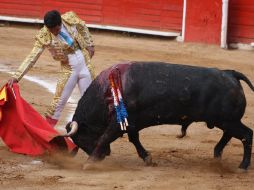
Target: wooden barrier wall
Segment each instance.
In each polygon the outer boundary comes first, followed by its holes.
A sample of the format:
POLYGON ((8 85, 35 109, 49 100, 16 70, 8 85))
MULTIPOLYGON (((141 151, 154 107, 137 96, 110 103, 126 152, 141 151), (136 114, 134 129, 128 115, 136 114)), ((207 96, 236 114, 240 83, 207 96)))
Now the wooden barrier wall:
POLYGON ((163 31, 174 31, 181 32, 182 26, 183 4, 183 0, 21 0, 0 0, 0 15, 31 18, 38 18, 42 19, 46 11, 56 9, 63 13, 67 11, 73 10, 83 19, 88 23, 94 24, 118 26, 163 31))
POLYGON ((245 43, 249 43, 254 42, 254 0, 230 0, 229 3, 229 15, 228 36, 228 42, 231 43, 239 43, 237 42, 245 43))
POLYGON ((185 37, 185 41, 190 42, 197 42, 213 44, 220 44, 221 27, 222 7, 222 0, 207 0, 203 1, 197 0, 187 0, 186 23, 185 37))
MULTIPOLYGON (((147 29, 161 31, 172 31, 181 32, 182 28, 183 0, 21 0, 0 0, 0 15, 5 16, 10 16, 42 19, 46 11, 53 9, 57 9, 62 13, 71 10, 75 11, 78 15, 88 23, 109 26, 118 26, 142 29, 147 29)), ((185 41, 192 42, 198 42, 216 44, 220 44, 222 7, 222 0, 187 0, 186 24, 185 41)), ((254 0, 229 0, 228 43, 247 43, 254 42, 254 0)))

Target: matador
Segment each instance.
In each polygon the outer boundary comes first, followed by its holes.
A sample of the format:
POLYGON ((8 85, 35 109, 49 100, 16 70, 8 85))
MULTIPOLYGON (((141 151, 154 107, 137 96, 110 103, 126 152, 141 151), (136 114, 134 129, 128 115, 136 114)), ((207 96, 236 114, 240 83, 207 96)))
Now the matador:
POLYGON ((44 50, 47 48, 55 60, 60 61, 61 65, 60 75, 58 79, 55 93, 51 104, 45 114, 46 119, 51 126, 54 127, 58 121, 61 113, 71 94, 77 83, 81 94, 81 95, 85 92, 94 77, 94 71, 91 63, 91 59, 94 54, 94 44, 90 33, 84 21, 79 18, 74 12, 67 12, 62 15, 56 10, 53 10, 46 13, 44 17, 44 25, 35 37, 35 43, 33 48, 29 55, 28 55, 9 81, 9 85, 13 85, 13 82, 18 82, 29 70, 36 62, 44 50))

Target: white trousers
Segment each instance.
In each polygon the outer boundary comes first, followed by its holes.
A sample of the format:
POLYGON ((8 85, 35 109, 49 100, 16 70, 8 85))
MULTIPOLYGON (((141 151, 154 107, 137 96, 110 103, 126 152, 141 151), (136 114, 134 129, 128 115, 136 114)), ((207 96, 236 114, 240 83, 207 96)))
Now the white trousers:
POLYGON ((63 90, 60 97, 55 106, 55 110, 52 116, 52 118, 58 120, 63 109, 68 100, 76 85, 77 83, 81 96, 82 96, 90 84, 91 84, 92 80, 90 73, 86 65, 85 61, 84 56, 81 51, 82 50, 78 50, 73 54, 69 54, 68 56, 69 64, 71 67, 71 74, 66 83, 64 86, 63 90))

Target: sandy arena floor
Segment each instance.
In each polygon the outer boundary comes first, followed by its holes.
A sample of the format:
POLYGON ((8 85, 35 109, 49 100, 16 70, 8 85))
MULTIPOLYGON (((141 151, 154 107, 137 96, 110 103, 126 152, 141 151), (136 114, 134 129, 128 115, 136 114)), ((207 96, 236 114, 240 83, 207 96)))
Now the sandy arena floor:
MULTIPOLYGON (((112 145, 112 154, 102 162, 83 171, 82 166, 86 163, 87 155, 81 151, 72 159, 60 157, 51 159, 30 157, 13 153, 0 141, 0 189, 41 190, 47 189, 98 190, 110 189, 133 190, 139 190, 198 189, 214 189, 233 190, 253 189, 254 181, 254 170, 253 163, 247 172, 243 172, 238 169, 243 153, 242 145, 240 141, 232 139, 224 151, 222 161, 213 160, 213 149, 223 133, 217 129, 210 130, 202 123, 194 123, 189 128, 187 137, 179 140, 175 137, 180 133, 180 127, 167 125, 152 127, 140 132, 142 144, 152 153, 153 160, 157 163, 157 167, 146 167, 143 162, 137 155, 133 145, 129 143, 126 136, 115 141, 112 145)), ((113 32, 92 31, 96 47, 96 53, 93 60, 97 74, 106 68, 116 63, 129 60, 162 61, 176 63, 220 68, 225 69, 235 69, 244 73, 254 82, 254 51, 232 50, 224 50, 216 46, 201 45, 188 43, 183 44, 170 39, 133 35, 121 34, 113 32)), ((13 72, 23 60, 33 46, 33 38, 40 27, 0 25, 0 87, 10 78, 9 72, 13 72)), ((48 90, 36 83, 23 79, 20 83, 20 89, 23 96, 42 115, 51 100, 52 94, 48 90)), ((53 83, 56 82, 59 64, 52 59, 46 50, 28 75, 41 78, 53 83)), ((254 130, 254 93, 243 83, 248 105, 242 121, 254 130)), ((68 104, 57 127, 59 130, 63 129, 67 116, 71 114, 78 98, 78 93, 74 92, 73 101, 68 104)))

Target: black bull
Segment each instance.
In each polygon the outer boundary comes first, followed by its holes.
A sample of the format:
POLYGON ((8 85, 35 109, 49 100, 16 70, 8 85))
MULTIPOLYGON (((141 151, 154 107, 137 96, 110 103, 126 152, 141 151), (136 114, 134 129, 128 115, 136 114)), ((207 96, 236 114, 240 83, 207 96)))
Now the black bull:
MULTIPOLYGON (((214 157, 220 157, 224 148, 233 136, 241 141, 244 149, 243 159, 239 167, 245 169, 250 165, 252 144, 253 131, 242 123, 241 120, 245 112, 246 102, 244 92, 239 80, 245 81, 254 92, 254 87, 245 75, 233 70, 222 70, 209 68, 153 62, 134 62, 132 63, 120 64, 115 66, 121 71, 121 77, 124 101, 128 112, 128 116, 129 126, 127 130, 129 141, 133 143, 140 157, 148 164, 152 163, 151 155, 145 149, 142 145, 139 139, 139 130, 151 126, 163 124, 177 124, 182 125, 184 129, 193 122, 205 122, 209 128, 217 127, 223 130, 223 135, 215 147, 214 152, 214 157)), ((116 121, 115 112, 109 104, 108 96, 106 96, 110 88, 108 76, 112 68, 109 68, 101 73, 92 83, 79 101, 74 115, 72 124, 65 127, 69 132, 76 122, 78 126, 77 132, 71 136, 75 144, 86 152, 92 160, 99 160, 110 154, 110 144, 124 133, 120 128, 116 121)))

